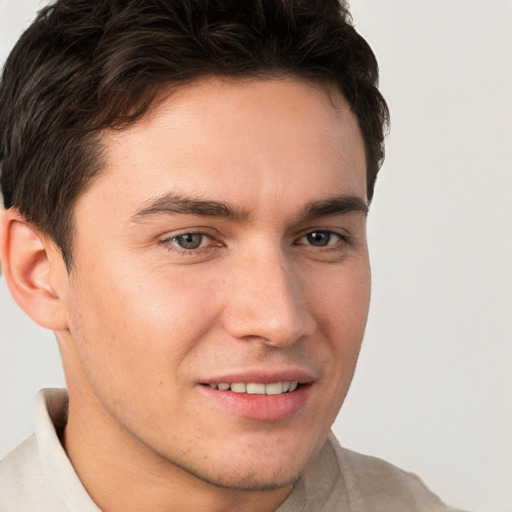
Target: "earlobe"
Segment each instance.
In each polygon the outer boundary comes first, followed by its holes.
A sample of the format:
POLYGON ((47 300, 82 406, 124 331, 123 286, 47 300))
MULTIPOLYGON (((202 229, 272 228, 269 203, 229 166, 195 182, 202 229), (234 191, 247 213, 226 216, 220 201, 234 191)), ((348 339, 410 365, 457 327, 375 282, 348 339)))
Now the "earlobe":
POLYGON ((42 235, 14 209, 4 211, 0 236, 0 243, 2 266, 2 270, 11 293, 18 304, 35 322, 41 326, 55 331, 66 329, 67 325, 65 310, 63 284, 68 280, 65 266, 59 251, 50 240, 42 235), (65 276, 61 275, 64 271, 65 276))

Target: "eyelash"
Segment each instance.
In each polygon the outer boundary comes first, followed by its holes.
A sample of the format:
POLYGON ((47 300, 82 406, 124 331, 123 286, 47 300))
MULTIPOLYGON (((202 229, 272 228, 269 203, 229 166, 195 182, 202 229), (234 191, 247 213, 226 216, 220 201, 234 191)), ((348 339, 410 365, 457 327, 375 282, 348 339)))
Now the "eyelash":
MULTIPOLYGON (((212 245, 212 241, 216 241, 214 237, 206 233, 191 231, 178 234, 160 241, 169 252, 176 252, 181 255, 185 256, 189 256, 208 251, 223 245, 219 242, 212 245), (179 239, 187 236, 200 236, 201 238, 199 247, 194 248, 186 248, 173 244, 179 239), (210 240, 210 245, 202 246, 205 241, 205 238, 210 240)), ((337 250, 339 245, 344 245, 350 242, 349 236, 329 229, 316 229, 303 234, 294 241, 294 245, 303 245, 308 246, 314 249, 316 248, 324 251, 337 250), (315 234, 320 234, 329 236, 327 245, 312 245, 300 241, 315 234), (335 243, 331 243, 333 237, 339 238, 335 243)))

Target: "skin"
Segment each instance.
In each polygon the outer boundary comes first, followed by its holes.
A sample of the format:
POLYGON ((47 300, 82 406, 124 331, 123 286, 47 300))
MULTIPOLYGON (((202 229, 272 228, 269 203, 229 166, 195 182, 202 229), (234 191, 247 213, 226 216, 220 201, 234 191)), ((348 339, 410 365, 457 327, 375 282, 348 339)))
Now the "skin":
POLYGON ((36 320, 57 332, 70 398, 69 418, 62 443, 91 496, 103 511, 273 511, 287 498, 294 484, 320 450, 349 388, 366 324, 370 293, 370 273, 366 237, 366 213, 357 209, 303 216, 309 204, 347 196, 366 204, 366 167, 363 141, 356 120, 343 99, 334 89, 289 78, 233 82, 209 77, 164 97, 140 122, 123 131, 104 134, 106 168, 78 200, 74 214, 73 267, 69 276, 57 249, 13 212, 6 213, 4 253, 6 278, 23 307, 36 320), (299 409, 281 419, 262 420, 244 417, 210 398, 203 385, 226 373, 299 371, 309 375, 307 397, 299 409), (239 217, 174 212, 168 196, 228 203, 239 217), (13 260, 23 260, 20 247, 29 240, 41 247, 37 262, 16 270, 13 260), (15 275, 26 277, 42 299, 30 302, 17 288, 15 275), (188 232, 201 246, 187 250, 179 246, 188 232))

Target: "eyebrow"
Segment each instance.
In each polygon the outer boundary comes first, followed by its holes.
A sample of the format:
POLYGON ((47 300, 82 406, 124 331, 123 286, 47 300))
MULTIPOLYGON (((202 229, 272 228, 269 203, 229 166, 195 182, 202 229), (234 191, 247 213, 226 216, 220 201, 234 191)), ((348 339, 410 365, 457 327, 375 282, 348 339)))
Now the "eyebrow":
POLYGON ((340 215, 357 212, 367 215, 369 211, 369 204, 359 196, 344 195, 325 199, 326 200, 312 201, 306 204, 299 217, 301 221, 308 221, 323 217, 340 215))
POLYGON ((181 196, 173 193, 169 193, 152 201, 144 207, 138 210, 131 218, 131 222, 140 222, 146 217, 161 214, 177 214, 216 217, 237 221, 243 221, 249 218, 248 212, 243 209, 222 201, 206 200, 199 198, 181 196))
MULTIPOLYGON (((168 193, 150 202, 136 212, 131 218, 131 222, 141 222, 144 218, 156 215, 165 214, 171 215, 175 214, 204 216, 222 218, 239 222, 247 221, 250 217, 249 211, 226 202, 190 197, 168 193)), ((369 208, 367 202, 358 196, 338 196, 307 203, 298 216, 299 221, 309 221, 321 217, 340 215, 357 212, 367 215, 369 208)))

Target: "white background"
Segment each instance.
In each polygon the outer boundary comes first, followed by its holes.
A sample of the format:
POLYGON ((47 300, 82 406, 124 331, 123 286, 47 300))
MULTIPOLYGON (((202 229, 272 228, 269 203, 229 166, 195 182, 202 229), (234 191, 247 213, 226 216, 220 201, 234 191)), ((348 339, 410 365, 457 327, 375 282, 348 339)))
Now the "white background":
MULTIPOLYGON (((388 140, 388 155, 379 180, 369 223, 373 270, 373 295, 370 320, 355 380, 334 428, 345 447, 379 456, 420 475, 444 500, 459 507, 482 512, 512 511, 512 205, 512 1, 504 0, 479 1, 475 0, 352 0, 352 11, 358 30, 368 39, 381 64, 382 89, 392 111, 392 133, 388 140)), ((34 326, 10 299, 4 282, 0 279, 0 458, 32 431, 32 399, 39 387, 64 385, 54 336, 34 326)), ((0 0, 0 61, 4 60, 20 31, 41 3, 34 0, 0 0)))

